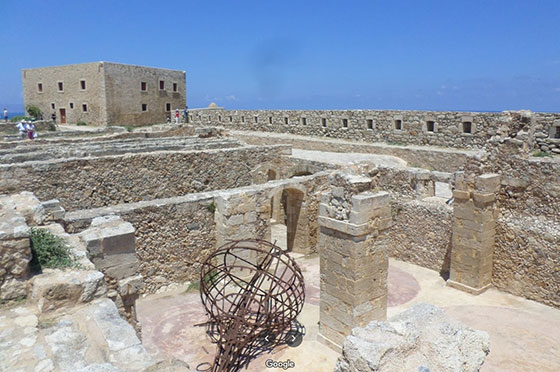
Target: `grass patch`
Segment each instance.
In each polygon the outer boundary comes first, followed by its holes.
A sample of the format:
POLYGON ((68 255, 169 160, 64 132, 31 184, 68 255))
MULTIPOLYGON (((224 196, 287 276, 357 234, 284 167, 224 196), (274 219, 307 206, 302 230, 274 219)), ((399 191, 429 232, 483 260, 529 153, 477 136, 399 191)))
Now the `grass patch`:
POLYGON ((34 272, 39 272, 45 268, 58 268, 77 267, 75 260, 65 242, 62 238, 56 236, 46 229, 39 229, 31 228, 31 241, 32 259, 30 263, 31 270, 34 272))
POLYGON ((129 132, 133 132, 135 128, 135 126, 129 125, 123 127, 129 132))
MULTIPOLYGON (((200 290, 200 279, 199 281, 191 282, 187 288, 185 292, 187 293, 194 292, 199 292, 200 290)), ((204 281, 208 284, 213 284, 217 279, 218 273, 214 272, 210 272, 212 273, 208 274, 204 277, 204 281)))
POLYGON ((552 157, 552 154, 539 150, 533 153, 532 156, 537 157, 552 157))
POLYGON ((212 213, 214 213, 216 211, 216 207, 214 202, 212 202, 207 206, 207 210, 212 213))
POLYGON ((87 126, 87 123, 83 121, 80 121, 75 125, 80 126, 87 126))

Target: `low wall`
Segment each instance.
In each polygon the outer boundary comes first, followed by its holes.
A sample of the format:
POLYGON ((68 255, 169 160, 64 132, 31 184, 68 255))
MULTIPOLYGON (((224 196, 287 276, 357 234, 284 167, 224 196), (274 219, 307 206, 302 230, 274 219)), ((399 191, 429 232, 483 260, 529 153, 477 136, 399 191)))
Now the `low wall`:
POLYGON ((88 209, 115 204, 169 197, 196 192, 232 188, 251 184, 251 170, 261 163, 271 161, 291 152, 289 146, 248 146, 243 148, 196 151, 157 152, 86 158, 28 162, 21 164, 0 165, 0 193, 10 193, 24 190, 32 192, 41 200, 59 199, 62 207, 68 210, 88 209))
POLYGON ((409 166, 430 169, 445 172, 453 172, 464 167, 467 162, 473 157, 480 153, 480 151, 475 151, 451 149, 447 149, 413 146, 407 146, 389 145, 381 143, 372 144, 333 139, 271 133, 266 133, 238 131, 231 131, 230 135, 244 142, 255 145, 289 144, 296 148, 308 150, 350 153, 351 152, 375 154, 396 156, 408 162, 409 166))
POLYGON ((452 112, 430 111, 368 110, 307 110, 247 110, 195 109, 190 111, 192 122, 196 124, 224 125, 226 128, 257 131, 286 133, 347 139, 368 142, 390 142, 406 144, 441 146, 457 148, 482 149, 488 139, 508 127, 515 130, 514 136, 521 130, 549 137, 549 128, 560 118, 560 114, 532 113, 528 111, 512 112, 452 112))

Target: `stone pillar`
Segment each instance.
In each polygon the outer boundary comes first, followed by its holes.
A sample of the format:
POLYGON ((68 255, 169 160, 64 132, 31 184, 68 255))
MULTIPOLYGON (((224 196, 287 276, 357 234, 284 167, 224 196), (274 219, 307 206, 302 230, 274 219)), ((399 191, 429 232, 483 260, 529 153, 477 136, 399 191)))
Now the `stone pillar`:
POLYGON ((496 194, 500 187, 500 176, 496 174, 485 174, 475 178, 474 184, 461 178, 456 183, 456 188, 453 193, 454 198, 453 211, 453 231, 450 270, 450 276, 447 285, 476 295, 482 293, 491 285, 497 211, 495 207, 496 194))
POLYGON ((379 237, 380 232, 389 228, 392 224, 388 192, 363 192, 353 196, 347 195, 341 187, 333 187, 333 192, 323 194, 318 217, 320 228, 319 242, 321 283, 320 296, 320 319, 319 340, 334 349, 340 352, 345 338, 354 327, 363 327, 373 320, 386 320, 388 258, 386 249, 379 237))

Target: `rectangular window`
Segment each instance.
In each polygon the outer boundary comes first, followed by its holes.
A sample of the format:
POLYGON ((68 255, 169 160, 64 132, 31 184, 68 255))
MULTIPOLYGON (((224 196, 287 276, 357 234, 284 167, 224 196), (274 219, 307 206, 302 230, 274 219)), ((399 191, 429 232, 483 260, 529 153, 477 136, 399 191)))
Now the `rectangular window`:
POLYGON ((164 90, 165 85, 163 80, 160 80, 159 83, 159 88, 160 90, 164 90))
POLYGON ((327 127, 327 120, 326 118, 322 118, 321 120, 322 124, 322 127, 327 127))
POLYGON ((147 111, 147 104, 143 104, 142 103, 141 108, 143 112, 147 111))
POLYGON ((218 117, 218 121, 221 122, 222 121, 222 117, 220 114, 218 117))
POLYGON ((147 83, 145 82, 141 82, 141 91, 147 91, 147 83))
POLYGON ((255 123, 258 123, 258 118, 256 115, 254 118, 255 123))
POLYGON ((426 130, 429 132, 434 132, 435 130, 435 122, 433 121, 427 121, 426 124, 426 130))
POLYGON ((344 128, 348 128, 348 119, 342 119, 342 124, 344 128))
POLYGON ((38 92, 41 93, 43 92, 43 85, 42 83, 38 83, 37 88, 38 92))
POLYGON ((173 92, 177 92, 177 83, 173 83, 173 92))
POLYGON ((87 104, 82 104, 82 110, 83 112, 87 112, 88 111, 87 104))
POLYGON ((233 117, 231 116, 229 116, 229 121, 232 122, 233 122, 233 117))
POLYGON ((366 121, 367 125, 367 129, 372 130, 373 130, 373 120, 371 119, 367 119, 366 121))
POLYGON ((286 117, 284 119, 285 124, 288 125, 289 123, 289 119, 290 118, 286 117))
POLYGON ((269 117, 269 124, 273 124, 273 118, 271 117, 269 117))
POLYGON ((55 103, 51 103, 51 108, 54 109, 55 109, 55 103))
POLYGON ((80 86, 81 90, 86 90, 86 81, 84 80, 80 80, 80 86))
POLYGON ((59 82, 57 83, 58 87, 58 91, 60 92, 63 92, 63 82, 59 82))
POLYGON ((302 119, 301 117, 302 125, 307 125, 307 120, 304 116, 302 119))
POLYGON ((70 103, 69 104, 70 109, 73 109, 74 108, 74 104, 72 102, 70 103))
POLYGON ((170 112, 171 110, 171 105, 170 103, 166 103, 166 110, 164 111, 170 112))
POLYGON ((556 126, 558 127, 555 127, 555 133, 554 138, 559 139, 560 139, 560 126, 556 126))
POLYGON ((243 116, 241 116, 241 120, 244 124, 245 121, 245 117, 243 116))
POLYGON ((464 121, 462 124, 462 132, 465 133, 472 133, 472 122, 468 121, 464 121))
POLYGON ((397 119, 395 120, 394 121, 394 129, 397 130, 402 130, 402 121, 401 119, 397 119))

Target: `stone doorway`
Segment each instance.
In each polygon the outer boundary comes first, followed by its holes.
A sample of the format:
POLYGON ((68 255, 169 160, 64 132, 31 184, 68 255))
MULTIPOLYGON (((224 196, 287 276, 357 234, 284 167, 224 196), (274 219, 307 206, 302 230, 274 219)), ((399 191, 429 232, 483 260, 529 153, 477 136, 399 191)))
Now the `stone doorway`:
POLYGON ((271 202, 273 207, 271 226, 272 238, 272 242, 276 241, 277 245, 288 252, 303 253, 307 253, 307 224, 304 217, 306 212, 303 207, 304 203, 304 192, 291 188, 280 191, 273 197, 271 202))

